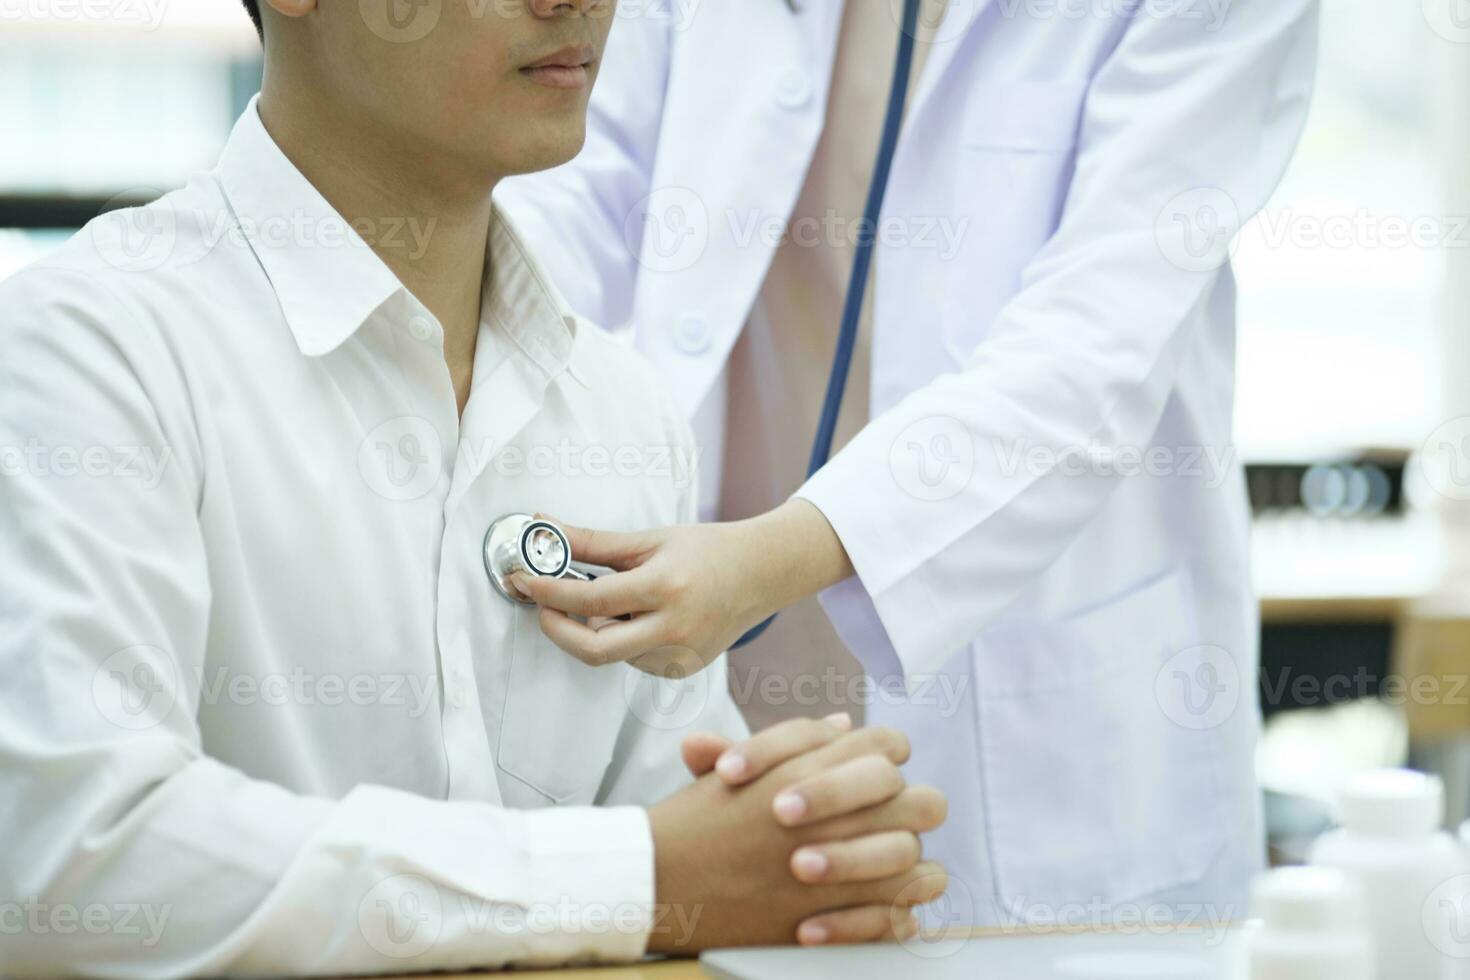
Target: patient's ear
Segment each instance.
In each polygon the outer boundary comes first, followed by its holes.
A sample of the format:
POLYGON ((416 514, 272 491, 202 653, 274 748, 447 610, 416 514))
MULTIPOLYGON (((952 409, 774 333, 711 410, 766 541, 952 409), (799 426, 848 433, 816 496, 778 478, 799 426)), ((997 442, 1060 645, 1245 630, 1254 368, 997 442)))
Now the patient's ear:
POLYGON ((721 754, 733 744, 727 739, 712 732, 692 732, 684 738, 681 747, 683 761, 689 770, 696 778, 713 771, 716 762, 721 754))

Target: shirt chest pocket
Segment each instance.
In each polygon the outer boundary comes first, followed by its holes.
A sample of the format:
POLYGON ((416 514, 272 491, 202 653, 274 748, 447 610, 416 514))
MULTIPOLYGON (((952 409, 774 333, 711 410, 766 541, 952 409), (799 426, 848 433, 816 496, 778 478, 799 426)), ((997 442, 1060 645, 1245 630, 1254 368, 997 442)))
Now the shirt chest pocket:
MULTIPOLYGON (((611 761, 618 732, 628 709, 625 692, 627 666, 589 667, 555 646, 540 630, 536 608, 516 604, 511 660, 501 717, 497 761, 498 769, 535 795, 525 803, 590 804, 611 761)), ((518 794, 513 790, 505 794, 508 803, 516 804, 518 794)))

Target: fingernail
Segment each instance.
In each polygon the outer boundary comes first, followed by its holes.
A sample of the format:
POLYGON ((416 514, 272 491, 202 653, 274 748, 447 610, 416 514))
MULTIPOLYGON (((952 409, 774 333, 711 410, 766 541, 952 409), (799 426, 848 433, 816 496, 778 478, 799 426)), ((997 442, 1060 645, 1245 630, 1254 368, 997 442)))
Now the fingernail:
POLYGON ((781 822, 789 824, 798 821, 805 812, 807 807, 806 802, 799 794, 792 792, 784 792, 777 795, 773 802, 773 808, 776 816, 781 822))
POLYGON ((839 712, 826 716, 823 720, 845 731, 850 731, 852 727, 852 720, 850 714, 846 712, 839 712))
POLYGON ((828 869, 829 861, 825 854, 818 850, 812 849, 800 849, 793 855, 793 868, 802 879, 814 879, 822 877, 828 869))
POLYGON ((798 930, 798 939, 802 944, 815 945, 826 943, 830 936, 829 931, 822 925, 808 922, 801 925, 798 930))
POLYGON ((721 777, 727 780, 737 780, 743 777, 749 770, 749 763, 742 754, 731 751, 721 755, 716 764, 716 770, 721 777))

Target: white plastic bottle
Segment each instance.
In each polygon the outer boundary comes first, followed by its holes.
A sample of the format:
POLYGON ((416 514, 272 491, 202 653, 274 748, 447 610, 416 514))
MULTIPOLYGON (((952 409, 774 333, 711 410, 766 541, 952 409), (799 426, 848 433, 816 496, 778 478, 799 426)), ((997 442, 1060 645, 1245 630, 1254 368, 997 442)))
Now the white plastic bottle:
POLYGON ((1447 953, 1454 947, 1447 918, 1436 906, 1436 896, 1463 871, 1461 854, 1452 837, 1441 829, 1444 813, 1443 785, 1438 778, 1409 770, 1376 770, 1352 776, 1338 795, 1339 828, 1321 836, 1310 851, 1309 864, 1340 869, 1353 879, 1359 887, 1375 952, 1376 974, 1380 980, 1445 980, 1456 975, 1456 960, 1447 953))
POLYGON ((1258 878, 1253 889, 1253 914, 1262 921, 1248 941, 1251 980, 1374 980, 1373 948, 1364 919, 1362 897, 1356 883, 1339 869, 1320 867, 1288 867, 1274 870, 1258 878))

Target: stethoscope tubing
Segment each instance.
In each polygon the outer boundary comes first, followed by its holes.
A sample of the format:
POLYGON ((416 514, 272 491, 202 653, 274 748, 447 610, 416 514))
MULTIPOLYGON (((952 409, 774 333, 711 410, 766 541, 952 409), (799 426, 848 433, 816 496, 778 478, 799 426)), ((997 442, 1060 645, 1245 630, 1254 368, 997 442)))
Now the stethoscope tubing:
MULTIPOLYGON (((912 70, 921 0, 905 0, 898 55, 877 159, 867 197, 863 222, 858 231, 858 238, 828 385, 807 468, 808 479, 824 466, 829 459, 854 353, 870 274, 875 239, 899 138, 912 70)), ((776 618, 775 613, 743 634, 730 648, 735 649, 748 644, 765 632, 776 618)))

